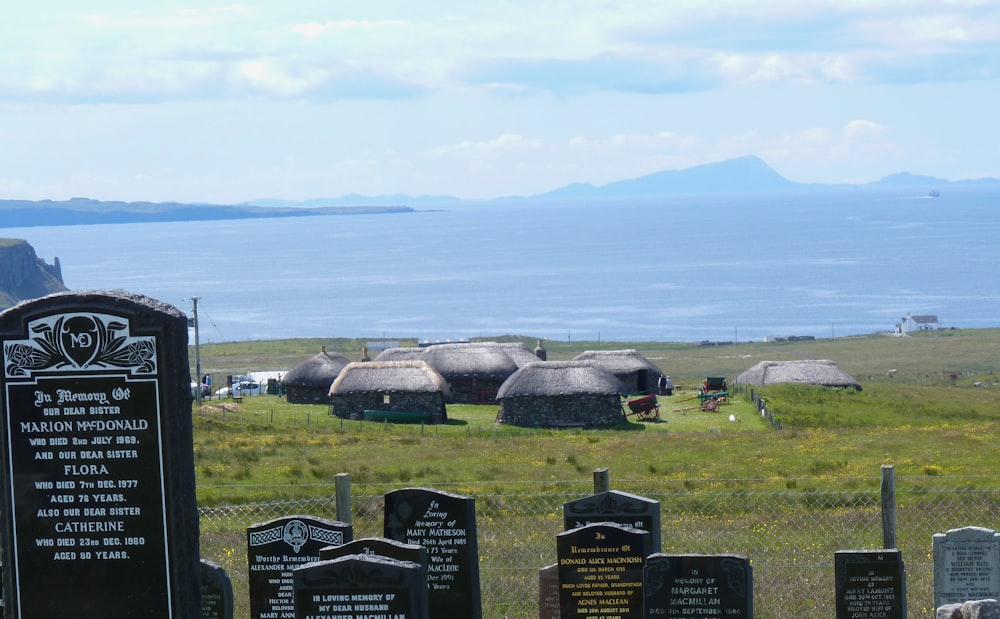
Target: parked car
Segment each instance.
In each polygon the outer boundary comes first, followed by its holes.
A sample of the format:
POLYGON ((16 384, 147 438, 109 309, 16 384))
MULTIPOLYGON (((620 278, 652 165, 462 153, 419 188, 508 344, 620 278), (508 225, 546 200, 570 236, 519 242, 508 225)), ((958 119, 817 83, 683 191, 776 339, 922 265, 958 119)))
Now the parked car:
POLYGON ((219 390, 216 395, 223 397, 227 397, 233 395, 259 395, 266 392, 266 386, 252 381, 240 381, 233 384, 232 388, 224 387, 219 390))

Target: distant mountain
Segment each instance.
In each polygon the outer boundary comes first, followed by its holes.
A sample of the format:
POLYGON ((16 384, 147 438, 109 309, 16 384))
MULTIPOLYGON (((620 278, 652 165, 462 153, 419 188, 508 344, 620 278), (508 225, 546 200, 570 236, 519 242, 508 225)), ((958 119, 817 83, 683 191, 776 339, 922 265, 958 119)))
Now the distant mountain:
POLYGON ((728 193, 787 190, 809 186, 787 180, 771 168, 757 156, 747 156, 740 158, 673 171, 663 171, 632 179, 619 181, 598 187, 590 184, 575 184, 531 197, 536 198, 565 198, 651 196, 678 193, 728 193))
MULTIPOLYGON (((347 194, 336 198, 316 198, 303 201, 276 199, 260 199, 233 205, 133 202, 103 202, 86 198, 75 198, 65 201, 0 200, 0 228, 81 224, 219 220, 375 213, 413 212, 416 207, 441 208, 472 201, 450 196, 431 195, 413 196, 399 194, 376 196, 347 194)), ((597 186, 587 183, 576 183, 540 194, 499 198, 506 200, 587 199, 660 196, 676 194, 770 192, 838 187, 873 187, 877 188, 910 187, 919 188, 921 192, 938 191, 947 186, 998 185, 1000 180, 991 178, 962 181, 954 181, 902 172, 865 185, 832 185, 799 183, 786 179, 756 155, 738 158, 676 170, 668 170, 597 186)))

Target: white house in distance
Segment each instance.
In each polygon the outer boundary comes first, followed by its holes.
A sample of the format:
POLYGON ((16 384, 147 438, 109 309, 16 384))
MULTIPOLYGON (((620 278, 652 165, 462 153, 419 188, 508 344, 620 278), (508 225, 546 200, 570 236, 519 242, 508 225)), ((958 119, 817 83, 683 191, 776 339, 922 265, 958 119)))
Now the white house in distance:
POLYGON ((896 326, 896 334, 910 333, 916 331, 931 331, 938 330, 940 326, 937 315, 915 315, 907 314, 896 326))

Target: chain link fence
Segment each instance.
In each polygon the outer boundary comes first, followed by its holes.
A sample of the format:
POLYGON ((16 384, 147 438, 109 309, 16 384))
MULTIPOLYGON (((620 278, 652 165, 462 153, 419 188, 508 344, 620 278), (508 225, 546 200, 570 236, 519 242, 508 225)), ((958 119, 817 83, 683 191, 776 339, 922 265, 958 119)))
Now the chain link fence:
MULTIPOLYGON (((834 552, 882 548, 883 531, 879 477, 764 480, 672 480, 660 482, 616 480, 612 488, 661 501, 662 544, 664 553, 741 554, 748 557, 753 567, 755 616, 760 619, 834 615, 834 552)), ((538 619, 538 570, 556 562, 556 536, 562 529, 564 503, 593 494, 593 486, 583 481, 537 484, 527 483, 437 484, 433 488, 475 498, 479 541, 482 599, 485 619, 538 619)), ((996 530, 1000 525, 1000 477, 901 477, 896 480, 896 545, 902 552, 906 570, 908 617, 933 617, 932 535, 956 528, 976 525, 996 530)), ((237 619, 248 619, 246 528, 268 520, 295 515, 338 519, 333 485, 328 497, 201 508, 201 557, 223 566, 233 581, 237 619)), ((355 538, 382 536, 383 495, 396 488, 357 484, 351 488, 351 517, 355 538)))

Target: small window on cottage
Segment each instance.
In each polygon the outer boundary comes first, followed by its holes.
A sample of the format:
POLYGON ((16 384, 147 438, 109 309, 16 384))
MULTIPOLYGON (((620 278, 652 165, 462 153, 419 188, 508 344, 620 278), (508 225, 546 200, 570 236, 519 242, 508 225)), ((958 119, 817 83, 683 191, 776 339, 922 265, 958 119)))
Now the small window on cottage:
POLYGON ((387 405, 391 404, 391 396, 388 394, 383 394, 383 404, 387 405))

